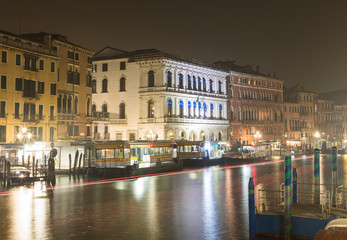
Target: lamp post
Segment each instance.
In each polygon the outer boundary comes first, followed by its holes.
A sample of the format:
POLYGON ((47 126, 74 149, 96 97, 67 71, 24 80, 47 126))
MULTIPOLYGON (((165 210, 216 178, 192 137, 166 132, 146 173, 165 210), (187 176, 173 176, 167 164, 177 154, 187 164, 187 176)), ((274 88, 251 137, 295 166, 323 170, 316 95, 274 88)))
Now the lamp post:
POLYGON ((319 143, 321 135, 320 134, 317 130, 314 134, 314 136, 317 140, 317 144, 318 146, 316 147, 320 148, 320 141, 319 143))
POLYGON ((28 144, 32 144, 33 138, 32 140, 32 135, 28 130, 26 127, 23 127, 19 133, 17 135, 17 139, 20 141, 22 141, 23 147, 23 163, 21 164, 24 164, 25 154, 24 155, 25 146, 30 145, 28 144))
POLYGON ((256 140, 256 144, 257 146, 258 140, 262 139, 261 138, 261 134, 257 131, 255 135, 256 140))

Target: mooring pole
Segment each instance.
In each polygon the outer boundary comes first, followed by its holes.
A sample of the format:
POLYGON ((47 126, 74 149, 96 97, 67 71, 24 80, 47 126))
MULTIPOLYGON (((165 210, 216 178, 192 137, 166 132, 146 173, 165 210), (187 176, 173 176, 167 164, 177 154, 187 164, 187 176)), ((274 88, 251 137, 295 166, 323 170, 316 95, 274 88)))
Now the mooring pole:
POLYGON ((297 169, 295 168, 293 168, 293 204, 296 204, 298 200, 297 185, 297 169))
POLYGON ((291 239, 291 233, 292 227, 291 223, 292 207, 292 202, 291 189, 292 185, 291 172, 291 157, 289 156, 290 157, 285 157, 285 161, 284 176, 285 180, 284 197, 284 227, 285 239, 291 239))
POLYGON ((71 154, 69 154, 69 177, 71 174, 71 154))
POLYGON ((337 186, 337 147, 334 146, 332 149, 332 196, 332 205, 335 206, 336 206, 336 202, 337 186))
POLYGON ((75 176, 77 164, 79 153, 78 149, 75 154, 74 165, 73 173, 75 176))
POLYGON ((81 166, 81 162, 83 154, 81 153, 79 158, 78 167, 78 174, 80 174, 81 166))
POLYGON ((317 147, 314 151, 314 183, 315 187, 314 194, 314 204, 320 204, 320 151, 317 147))
POLYGON ((253 239, 252 240, 255 238, 255 206, 254 187, 254 181, 252 177, 249 180, 248 188, 249 196, 249 218, 249 239, 253 239))
POLYGON ((35 156, 33 156, 32 161, 32 176, 35 177, 35 156))

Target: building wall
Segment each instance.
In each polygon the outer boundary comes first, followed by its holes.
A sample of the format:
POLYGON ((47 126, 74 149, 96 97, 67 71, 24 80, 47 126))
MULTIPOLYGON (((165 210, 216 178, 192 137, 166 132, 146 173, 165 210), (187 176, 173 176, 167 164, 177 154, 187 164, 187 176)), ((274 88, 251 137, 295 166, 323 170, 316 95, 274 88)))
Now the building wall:
POLYGON ((257 75, 232 71, 230 74, 229 83, 230 90, 229 95, 229 111, 230 127, 229 131, 231 143, 254 144, 260 141, 281 141, 283 136, 283 112, 282 108, 283 94, 283 81, 275 78, 259 76, 257 75), (261 133, 261 138, 257 138, 261 133), (258 131, 259 135, 255 135, 258 131))
POLYGON ((6 52, 7 58, 7 62, 0 61, 0 73, 3 83, 0 88, 0 101, 5 102, 5 110, 0 118, 0 125, 5 128, 6 134, 1 137, 0 143, 7 144, 8 151, 14 150, 12 157, 7 155, 7 158, 17 158, 18 150, 22 144, 30 144, 33 151, 35 143, 41 142, 42 150, 52 139, 56 137, 57 122, 56 118, 57 114, 57 95, 51 92, 51 85, 58 85, 57 71, 52 72, 50 66, 52 62, 56 67, 59 62, 55 51, 52 51, 40 44, 26 40, 16 36, 4 34, 0 34, 0 59, 2 52, 6 52), (25 79, 35 82, 35 89, 29 92, 27 85, 24 85, 25 79), (30 104, 29 109, 36 109, 31 114, 24 116, 24 104, 30 104), (32 64, 30 68, 25 67, 25 57, 30 57, 32 62, 36 62, 36 66, 32 64), (16 89, 16 78, 22 79, 22 90, 16 89), (19 111, 17 116, 15 109, 15 103, 19 104, 19 111), (38 89, 39 82, 43 84, 43 92, 38 89), (50 137, 50 128, 54 129, 54 135, 50 137), (17 66, 16 55, 20 56, 20 61, 17 66), (28 131, 24 134, 21 130, 26 127, 28 131), (42 116, 39 115, 39 110, 42 105, 42 116), (50 107, 54 107, 51 116, 50 107), (33 137, 29 140, 29 132, 33 137), (11 146, 11 144, 20 144, 17 146, 11 146), (40 61, 43 62, 41 69, 40 61))
POLYGON ((87 125, 91 128, 92 124, 91 120, 91 116, 87 116, 87 112, 91 113, 92 91, 91 86, 87 86, 87 75, 92 75, 92 69, 91 58, 94 53, 90 51, 64 41, 56 40, 52 39, 52 45, 57 48, 58 56, 60 59, 58 67, 59 74, 58 95, 58 101, 61 102, 61 109, 58 113, 58 140, 71 140, 73 139, 78 140, 91 139, 91 135, 87 137, 87 125), (64 104, 64 99, 66 96, 66 103, 70 97, 72 99, 71 112, 63 112, 64 104), (75 73, 75 79, 79 74, 79 83, 72 81, 68 82, 68 71, 70 70, 75 73), (68 57, 68 51, 72 52, 76 57, 75 53, 79 55, 77 60, 74 56, 73 59, 68 57), (77 105, 75 101, 77 98, 77 105), (75 110, 77 107, 77 113, 75 110), (88 58, 90 59, 88 63, 88 58))

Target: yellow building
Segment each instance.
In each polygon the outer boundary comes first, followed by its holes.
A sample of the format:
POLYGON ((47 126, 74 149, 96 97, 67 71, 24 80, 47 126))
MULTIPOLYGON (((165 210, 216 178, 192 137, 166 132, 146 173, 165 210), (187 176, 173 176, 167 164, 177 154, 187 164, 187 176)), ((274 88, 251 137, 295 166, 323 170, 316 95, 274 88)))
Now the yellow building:
POLYGON ((59 60, 56 50, 45 45, 35 41, 27 40, 25 37, 2 31, 0 31, 0 74, 1 76, 0 91, 0 155, 14 161, 21 161, 23 154, 27 157, 27 155, 35 156, 39 161, 43 160, 45 152, 49 150, 50 142, 55 140, 57 136, 57 120, 58 72, 59 60))

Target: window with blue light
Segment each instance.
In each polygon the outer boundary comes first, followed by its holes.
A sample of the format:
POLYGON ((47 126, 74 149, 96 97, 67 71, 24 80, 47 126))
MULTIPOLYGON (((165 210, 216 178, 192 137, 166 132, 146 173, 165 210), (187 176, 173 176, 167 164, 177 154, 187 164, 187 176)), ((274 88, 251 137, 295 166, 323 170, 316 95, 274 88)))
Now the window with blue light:
POLYGON ((179 105, 180 108, 179 111, 180 118, 183 118, 184 117, 184 113, 183 115, 184 111, 184 107, 183 109, 184 105, 182 100, 180 100, 179 105))
POLYGON ((179 88, 182 89, 183 89, 183 75, 181 74, 179 74, 179 88))
POLYGON ((197 90, 196 79, 194 75, 193 77, 193 89, 196 90, 197 90))
POLYGON ((172 87, 172 73, 169 71, 167 74, 167 85, 168 87, 172 87))
POLYGON ((189 74, 188 77, 188 89, 191 90, 192 89, 191 84, 191 78, 189 74))

